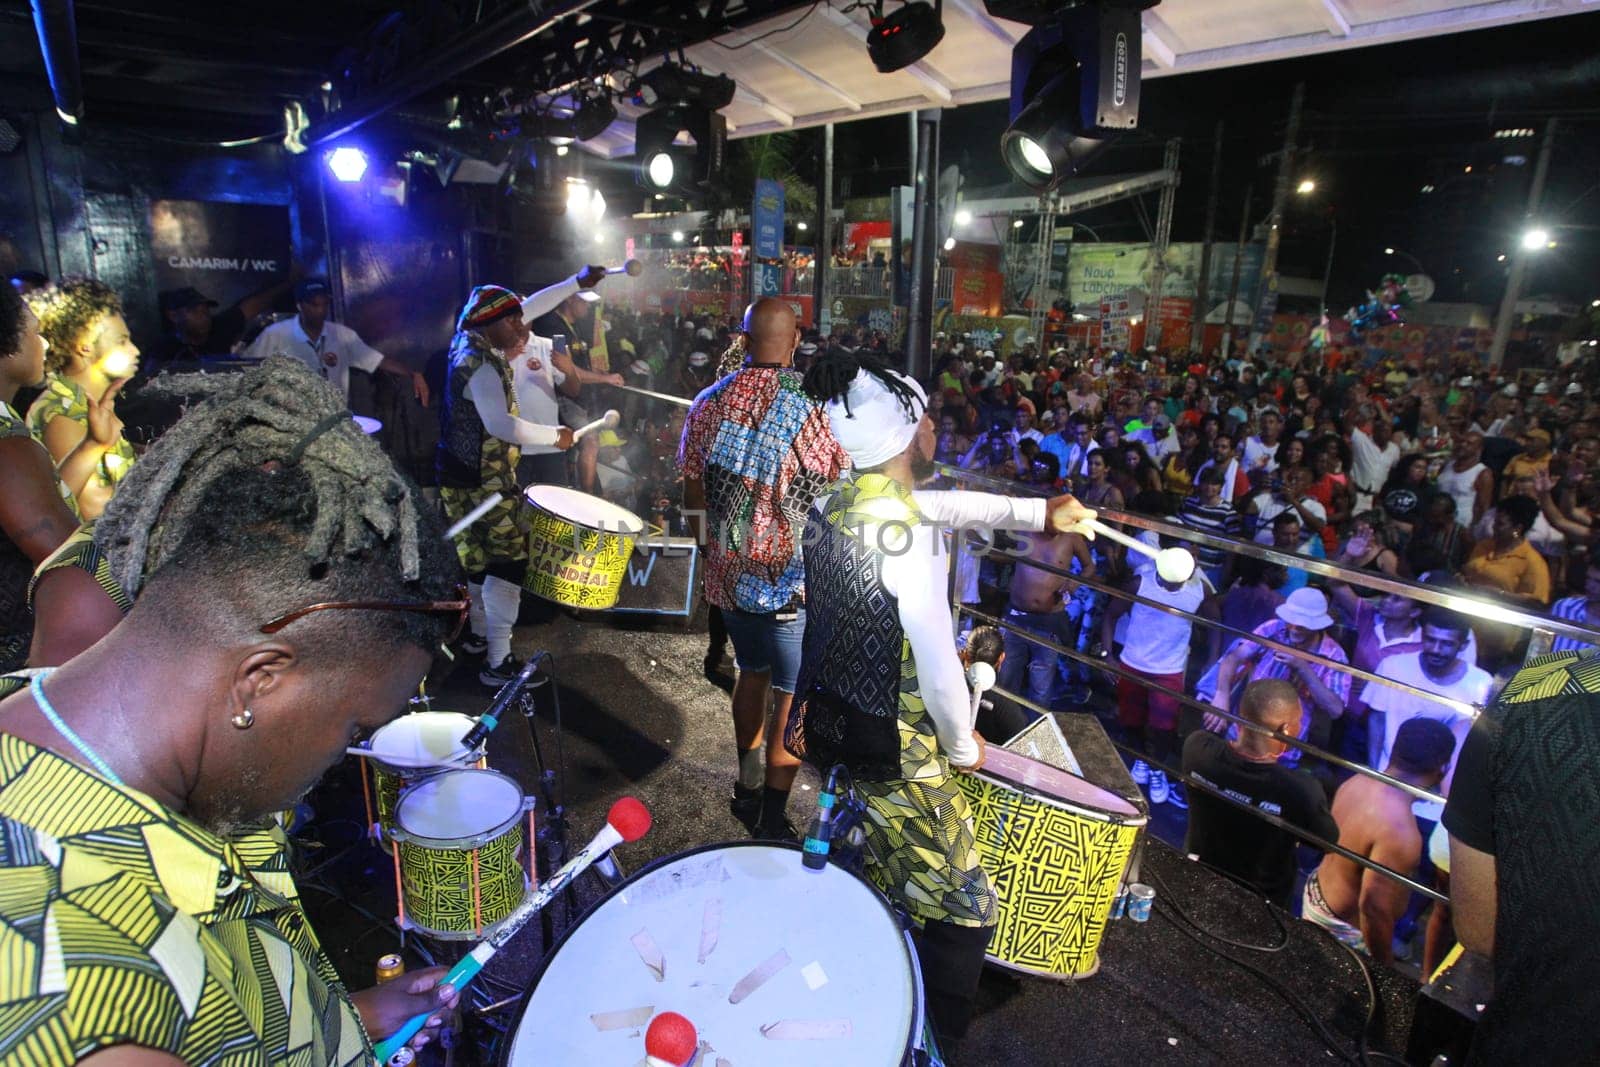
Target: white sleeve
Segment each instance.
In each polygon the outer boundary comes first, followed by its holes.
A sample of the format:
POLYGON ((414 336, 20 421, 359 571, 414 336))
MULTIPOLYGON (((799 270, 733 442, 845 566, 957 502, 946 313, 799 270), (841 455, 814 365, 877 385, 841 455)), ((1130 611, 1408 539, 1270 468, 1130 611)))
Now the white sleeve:
POLYGON ((243 354, 245 358, 256 360, 263 360, 273 355, 280 354, 277 342, 280 332, 275 330, 270 325, 261 331, 251 343, 243 354))
POLYGON ((569 278, 531 294, 522 301, 522 313, 525 322, 531 323, 538 318, 555 310, 565 299, 578 291, 577 274, 569 278))
POLYGON ((375 373, 385 358, 384 354, 366 344, 364 340, 353 330, 343 329, 344 342, 350 353, 349 360, 350 365, 369 373, 375 373))
POLYGON ((999 530, 1017 530, 1042 531, 1046 520, 1045 499, 1032 497, 1014 498, 987 493, 955 490, 948 491, 920 490, 911 494, 925 520, 940 526, 954 528, 972 527, 999 530))
POLYGON ((531 423, 511 415, 509 411, 502 381, 492 368, 486 365, 480 367, 468 381, 467 393, 477 410, 486 432, 499 439, 522 446, 554 446, 557 442, 558 428, 531 423))
POLYGON ((884 554, 882 577, 886 590, 897 598, 900 623, 909 641, 916 669, 920 695, 932 720, 940 749, 952 765, 967 766, 978 760, 978 747, 971 737, 971 698, 955 645, 947 593, 946 557, 939 549, 941 534, 932 526, 920 525, 913 531, 911 546, 904 554, 884 554))

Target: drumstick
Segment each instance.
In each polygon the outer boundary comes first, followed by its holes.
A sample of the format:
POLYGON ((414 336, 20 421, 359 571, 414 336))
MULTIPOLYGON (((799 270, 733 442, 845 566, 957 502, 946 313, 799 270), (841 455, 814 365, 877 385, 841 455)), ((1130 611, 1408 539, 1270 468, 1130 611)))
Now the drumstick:
POLYGON ((692 399, 675 396, 646 389, 640 387, 625 385, 612 385, 611 387, 673 404, 687 408, 692 407, 692 399))
POLYGON ((967 678, 972 687, 971 728, 976 730, 976 722, 984 693, 995 686, 997 677, 994 667, 986 662, 978 661, 971 664, 967 669, 967 678))
POLYGON ((644 270, 644 264, 637 259, 627 259, 622 266, 606 268, 605 273, 609 275, 625 274, 636 277, 642 274, 644 270))
MULTIPOLYGON (((464 989, 490 959, 518 932, 525 922, 549 903, 580 874, 618 844, 637 840, 650 830, 651 816, 645 806, 635 798, 625 796, 610 807, 605 827, 581 850, 513 911, 494 931, 451 968, 440 983, 450 985, 458 992, 464 989)), ((386 1064, 427 1022, 432 1012, 423 1012, 412 1017, 400 1028, 376 1046, 376 1060, 386 1064)))
POLYGON ((493 493, 457 522, 449 527, 446 532, 446 538, 450 539, 456 537, 480 519, 503 500, 503 495, 498 491, 493 493))
POLYGON ((614 409, 610 409, 599 419, 593 421, 574 431, 572 436, 574 444, 591 432, 600 429, 614 429, 620 422, 620 413, 614 409))
POLYGON ((1168 581, 1180 583, 1187 582, 1194 572, 1195 564, 1193 555, 1179 547, 1157 548, 1108 526, 1097 519, 1089 519, 1086 523, 1094 532, 1155 560, 1158 575, 1168 581))

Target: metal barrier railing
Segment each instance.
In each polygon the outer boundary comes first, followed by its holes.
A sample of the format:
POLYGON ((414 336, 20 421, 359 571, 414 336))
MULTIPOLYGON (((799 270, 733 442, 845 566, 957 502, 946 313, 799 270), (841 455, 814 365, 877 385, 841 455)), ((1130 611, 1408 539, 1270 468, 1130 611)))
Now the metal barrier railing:
MULTIPOLYGON (((1441 606, 1474 618, 1523 627, 1533 632, 1528 656, 1548 651, 1550 641, 1558 635, 1600 646, 1600 631, 1509 607, 1483 597, 1348 568, 1337 563, 1284 552, 1273 547, 1217 535, 1117 509, 1096 509, 1101 520, 1130 526, 1170 538, 1286 566, 1376 592, 1396 594, 1426 604, 1441 606)), ((1445 797, 1394 778, 1366 764, 1353 762, 1304 740, 1265 727, 1125 669, 1109 656, 1103 660, 1069 648, 953 599, 956 624, 964 614, 1087 667, 1137 682, 1142 687, 1168 695, 1181 705, 1275 739, 1329 765, 1385 783, 1430 803, 1443 803, 1445 797)), ((997 548, 995 554, 1013 563, 1030 566, 1100 592, 1203 625, 1313 663, 1432 701, 1473 719, 1484 710, 1478 705, 1433 693, 1152 600, 1125 589, 997 548)), ((1186 785, 1232 803, 1264 821, 1324 851, 1336 853, 1436 901, 1449 903, 1445 896, 1402 873, 1375 862, 1196 781, 1134 747, 1113 739, 1114 746, 1172 774, 1186 785)), ((939 463, 938 472, 958 481, 998 490, 1007 495, 1051 496, 1049 490, 939 463)), ((1050 710, 1020 695, 1000 689, 1005 696, 1046 715, 1050 710)))

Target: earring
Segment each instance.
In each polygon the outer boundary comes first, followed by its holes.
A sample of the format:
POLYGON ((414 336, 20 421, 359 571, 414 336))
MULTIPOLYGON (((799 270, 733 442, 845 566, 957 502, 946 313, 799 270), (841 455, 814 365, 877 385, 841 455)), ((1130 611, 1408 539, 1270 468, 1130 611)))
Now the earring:
POLYGON ((230 722, 236 729, 243 730, 249 729, 254 724, 254 716, 251 708, 246 707, 242 712, 231 717, 230 722))

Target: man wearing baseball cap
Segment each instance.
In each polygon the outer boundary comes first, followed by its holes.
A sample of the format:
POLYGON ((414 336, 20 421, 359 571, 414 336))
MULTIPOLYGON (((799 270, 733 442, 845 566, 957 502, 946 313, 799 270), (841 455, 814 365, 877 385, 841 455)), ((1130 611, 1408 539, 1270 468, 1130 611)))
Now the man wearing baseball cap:
POLYGON ((157 303, 166 332, 152 348, 144 371, 151 375, 164 364, 174 361, 185 361, 229 353, 243 334, 250 321, 269 310, 294 284, 292 277, 254 292, 220 313, 214 311, 220 304, 193 287, 184 287, 160 292, 157 303))
POLYGON ((297 316, 273 324, 262 331, 246 352, 247 359, 262 360, 278 354, 299 360, 318 373, 348 399, 351 367, 370 373, 381 371, 409 380, 415 398, 425 407, 429 404, 429 390, 424 377, 397 360, 372 348, 351 328, 330 320, 331 287, 325 277, 304 278, 295 285, 297 316))

